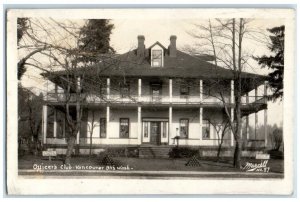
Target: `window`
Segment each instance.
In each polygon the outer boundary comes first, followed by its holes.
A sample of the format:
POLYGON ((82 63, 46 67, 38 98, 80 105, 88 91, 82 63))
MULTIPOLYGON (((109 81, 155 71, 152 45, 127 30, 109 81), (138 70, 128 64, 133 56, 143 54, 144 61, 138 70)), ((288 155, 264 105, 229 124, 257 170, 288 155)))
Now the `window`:
POLYGON ((54 136, 54 113, 55 113, 53 108, 47 107, 48 109, 47 114, 48 112, 47 123, 47 135, 46 133, 47 138, 53 138, 54 136))
POLYGON ((86 138, 87 136, 87 134, 88 130, 87 132, 88 124, 87 126, 88 122, 88 112, 87 110, 83 110, 82 115, 80 126, 80 137, 82 138, 86 138))
POLYGON ((157 102, 161 101, 162 89, 162 88, 161 84, 152 84, 151 88, 152 90, 152 99, 153 101, 157 101, 157 102))
POLYGON ((120 118, 120 138, 129 138, 129 118, 120 118))
POLYGON ((188 96, 189 94, 189 88, 188 84, 184 83, 180 85, 180 95, 183 96, 188 96))
POLYGON ((188 138, 188 132, 189 120, 187 119, 180 119, 180 138, 188 138))
POLYGON ((165 138, 167 137, 167 122, 162 122, 162 137, 165 138))
POLYGON ((155 67, 162 67, 162 50, 152 50, 152 66, 155 67))
POLYGON ((64 127, 65 121, 65 116, 62 112, 58 111, 56 111, 56 119, 57 123, 57 127, 56 131, 57 130, 56 134, 57 138, 64 138, 64 131, 65 125, 64 127))
POLYGON ((148 132, 149 122, 144 122, 143 126, 144 125, 143 131, 143 135, 146 139, 148 136, 148 132))
POLYGON ((121 97, 128 97, 130 94, 130 87, 129 83, 125 82, 127 83, 121 83, 120 85, 120 89, 121 97))
POLYGON ((202 133, 203 140, 204 139, 209 139, 210 137, 210 124, 208 120, 203 120, 202 133))
POLYGON ((106 138, 106 118, 100 118, 100 138, 106 138))
POLYGON ((107 93, 107 89, 106 85, 101 85, 100 88, 100 97, 104 97, 107 93))

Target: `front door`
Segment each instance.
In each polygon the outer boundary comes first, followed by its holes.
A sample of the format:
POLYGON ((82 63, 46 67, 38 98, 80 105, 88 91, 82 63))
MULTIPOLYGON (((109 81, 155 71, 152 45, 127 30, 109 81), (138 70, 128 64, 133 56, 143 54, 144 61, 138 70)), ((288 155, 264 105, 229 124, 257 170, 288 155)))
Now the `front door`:
POLYGON ((150 126, 150 143, 152 144, 156 144, 156 145, 160 144, 160 122, 149 122, 151 123, 150 126))

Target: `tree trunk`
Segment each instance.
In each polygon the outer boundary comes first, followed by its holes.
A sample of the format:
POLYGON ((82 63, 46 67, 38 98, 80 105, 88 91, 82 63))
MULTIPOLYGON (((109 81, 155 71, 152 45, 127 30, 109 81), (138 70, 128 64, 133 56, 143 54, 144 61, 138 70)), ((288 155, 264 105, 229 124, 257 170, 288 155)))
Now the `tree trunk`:
POLYGON ((242 123, 241 118, 241 91, 241 85, 242 81, 241 79, 242 63, 241 65, 242 57, 242 53, 241 55, 242 49, 242 38, 243 24, 243 20, 241 17, 239 26, 238 45, 238 69, 234 72, 236 73, 235 80, 235 90, 236 88, 235 99, 236 103, 235 104, 235 111, 236 125, 235 136, 236 144, 234 158, 234 164, 235 168, 240 168, 241 164, 242 143, 241 135, 241 131, 242 127, 241 128, 242 123))
POLYGON ((220 159, 220 156, 222 145, 223 142, 221 142, 218 147, 217 156, 217 161, 221 160, 220 159))
POLYGON ((236 141, 236 143, 234 155, 234 167, 236 168, 240 168, 241 166, 241 156, 242 148, 241 141, 236 141))
POLYGON ((91 157, 92 153, 92 134, 90 134, 90 144, 89 157, 91 157))
POLYGON ((74 134, 73 132, 72 134, 69 138, 68 140, 68 144, 65 160, 65 164, 70 164, 71 156, 72 155, 76 140, 76 135, 74 135, 78 133, 76 133, 74 134))

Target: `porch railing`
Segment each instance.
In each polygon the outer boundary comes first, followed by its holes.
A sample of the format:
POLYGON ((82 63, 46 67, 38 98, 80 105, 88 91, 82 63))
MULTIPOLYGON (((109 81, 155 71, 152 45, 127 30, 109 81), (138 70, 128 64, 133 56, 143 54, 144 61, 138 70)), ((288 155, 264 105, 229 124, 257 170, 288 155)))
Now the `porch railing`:
MULTIPOLYGON (((167 103, 184 104, 200 104, 198 103, 211 104, 222 103, 222 100, 220 98, 211 96, 203 96, 202 103, 200 97, 201 96, 172 96, 171 100, 169 96, 156 96, 154 97, 149 95, 147 96, 143 96, 139 97, 136 95, 123 96, 121 95, 110 95, 108 100, 106 96, 100 97, 91 95, 87 95, 83 93, 80 98, 85 100, 86 102, 93 103, 104 103, 108 102, 117 103, 156 103, 169 104, 167 103)), ((66 102, 67 100, 70 102, 76 102, 76 94, 72 94, 68 95, 64 93, 47 93, 46 100, 52 102, 66 102)), ((243 96, 240 102, 244 105, 251 104, 261 104, 266 103, 267 99, 263 96, 249 96, 248 99, 243 96)), ((225 100, 226 103, 230 103, 230 97, 226 95, 225 100)))

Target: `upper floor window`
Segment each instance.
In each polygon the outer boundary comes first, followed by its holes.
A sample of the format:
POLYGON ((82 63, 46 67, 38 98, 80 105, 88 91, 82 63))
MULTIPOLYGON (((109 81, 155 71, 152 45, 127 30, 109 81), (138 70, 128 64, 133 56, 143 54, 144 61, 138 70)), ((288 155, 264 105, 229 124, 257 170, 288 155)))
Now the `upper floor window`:
POLYGON ((157 102, 161 101, 162 92, 162 88, 161 84, 152 84, 151 87, 152 101, 156 101, 157 102))
POLYGON ((126 83, 121 83, 120 86, 120 91, 121 97, 128 97, 130 94, 130 85, 127 81, 126 83))
POLYGON ((189 88, 188 84, 184 83, 180 85, 180 95, 183 96, 188 96, 189 94, 189 88))
POLYGON ((162 50, 152 50, 152 66, 155 67, 162 67, 162 54, 163 54, 162 50))
POLYGON ((100 86, 100 96, 103 97, 107 94, 107 86, 103 84, 100 86))

